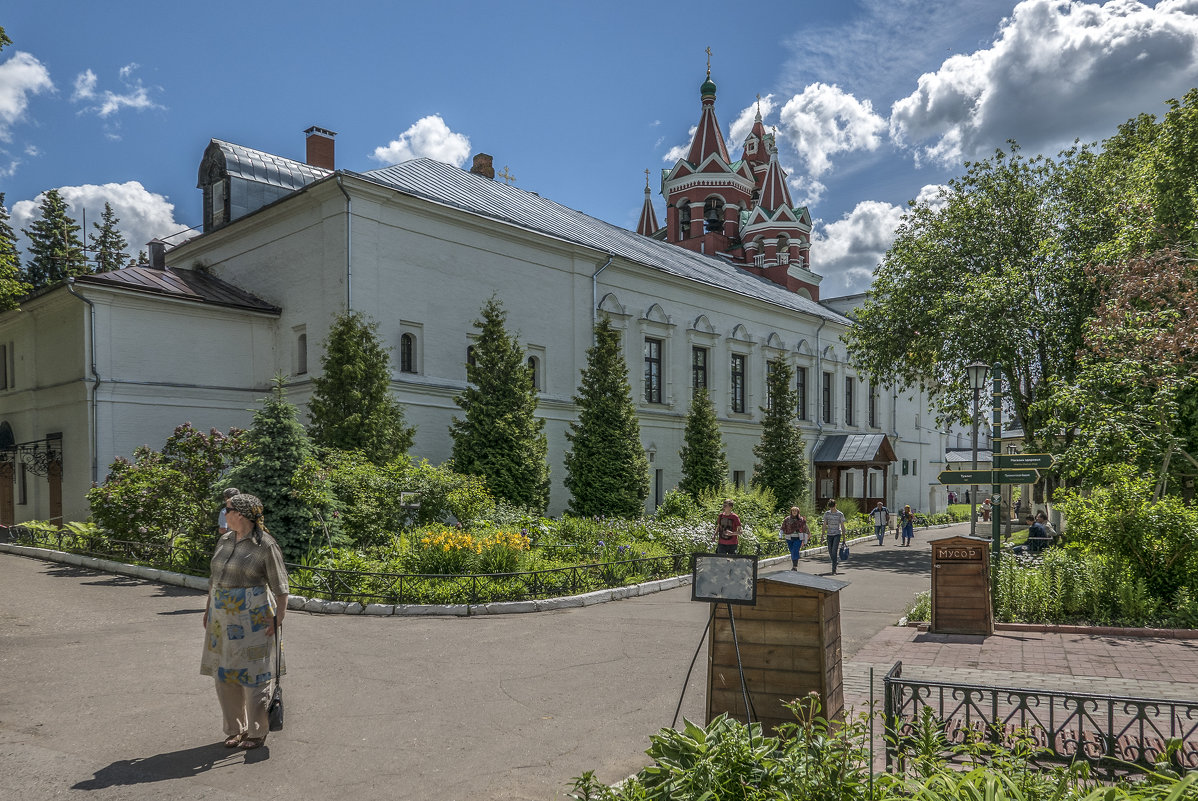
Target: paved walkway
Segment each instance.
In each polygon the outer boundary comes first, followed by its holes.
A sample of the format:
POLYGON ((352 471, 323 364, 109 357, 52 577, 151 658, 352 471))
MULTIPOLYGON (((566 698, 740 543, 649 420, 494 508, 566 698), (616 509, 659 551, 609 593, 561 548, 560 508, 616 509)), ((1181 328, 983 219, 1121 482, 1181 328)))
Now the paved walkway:
MULTIPOLYGON (((79 789, 96 799, 234 799, 250 794, 267 799, 561 799, 571 777, 593 768, 601 780, 614 781, 644 766, 649 735, 669 724, 706 620, 707 606, 689 601, 689 587, 617 602, 536 614, 458 618, 394 618, 323 616, 292 612, 287 617, 287 727, 258 752, 230 752, 219 745, 219 715, 210 680, 198 675, 203 593, 10 555, 0 555, 0 798, 41 799, 74 797, 79 789)), ((920 670, 1000 677, 1038 672, 1075 680, 1136 664, 1155 681, 1168 665, 1168 681, 1195 681, 1198 643, 1100 639, 1107 651, 1091 656, 1076 635, 1000 635, 981 644, 937 641, 912 629, 892 628, 912 594, 928 586, 928 538, 953 531, 918 532, 914 548, 857 544, 842 576, 851 583, 841 597, 847 693, 850 702, 868 699, 868 668, 875 664, 878 682, 896 658, 909 676, 920 670)), ((682 714, 698 721, 703 716, 703 656, 683 695, 682 714)), ((828 573, 826 556, 804 559, 809 572, 828 573)), ((1195 698, 1192 684, 1173 686, 1195 698)))

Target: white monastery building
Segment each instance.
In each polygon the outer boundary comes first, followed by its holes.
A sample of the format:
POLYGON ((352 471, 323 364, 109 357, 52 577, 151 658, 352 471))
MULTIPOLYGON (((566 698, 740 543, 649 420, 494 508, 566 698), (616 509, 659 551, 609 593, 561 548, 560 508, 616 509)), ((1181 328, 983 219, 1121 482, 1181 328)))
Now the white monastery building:
POLYGON ((793 205, 772 136, 757 119, 737 161, 731 161, 715 115, 715 85, 708 75, 701 88, 700 120, 689 153, 661 175, 666 224, 659 229, 648 186, 638 231, 627 231, 495 178, 490 156, 479 153, 469 171, 425 158, 365 172, 335 169, 333 132, 310 127, 304 163, 213 138, 203 154, 197 181, 203 193, 203 233, 171 249, 153 241, 150 266, 81 277, 40 291, 0 318, 0 525, 35 519, 87 519, 86 490, 103 479, 112 460, 146 444, 157 449, 181 422, 201 429, 246 427, 277 372, 288 374, 289 399, 304 408, 320 365, 320 347, 335 316, 349 308, 374 318, 393 353, 391 384, 416 432, 412 454, 440 464, 452 453, 448 428, 466 381, 465 363, 480 309, 493 292, 500 299, 533 367, 549 441, 552 514, 565 510, 565 435, 595 322, 602 314, 621 331, 652 481, 647 512, 678 482, 685 421, 695 386, 708 388, 720 419, 733 483, 751 480, 769 362, 786 359, 797 372, 800 422, 808 444, 817 503, 838 495, 933 511, 944 509, 945 491, 935 480, 946 450, 958 440, 939 431, 922 395, 875 386, 849 366, 841 336, 851 325, 852 298, 820 300, 808 210, 793 205))

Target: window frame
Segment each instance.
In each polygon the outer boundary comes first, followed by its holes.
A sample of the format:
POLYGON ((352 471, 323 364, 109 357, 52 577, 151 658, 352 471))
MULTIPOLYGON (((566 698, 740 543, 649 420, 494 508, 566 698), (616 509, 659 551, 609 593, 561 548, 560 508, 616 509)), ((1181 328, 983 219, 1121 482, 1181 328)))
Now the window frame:
POLYGON ((405 331, 401 333, 399 349, 400 359, 400 364, 399 368, 401 373, 412 374, 418 374, 418 364, 416 356, 416 338, 413 333, 405 331))
POLYGON ((734 352, 730 354, 730 408, 733 413, 742 414, 747 413, 747 372, 748 358, 747 354, 734 352))
POLYGON ((658 404, 663 404, 663 362, 664 340, 659 338, 646 336, 643 340, 642 351, 643 355, 644 373, 643 399, 645 403, 658 404))
POLYGON ((834 373, 830 371, 823 371, 822 376, 821 399, 821 419, 824 424, 832 424, 834 420, 834 404, 833 387, 834 373))
POLYGON ((798 419, 804 421, 808 420, 807 375, 807 366, 796 366, 795 370, 796 380, 796 394, 797 398, 796 409, 798 419))
POLYGON ((855 382, 856 380, 854 376, 846 376, 844 390, 844 421, 846 426, 854 426, 855 422, 854 407, 855 397, 855 382))
POLYGON ((709 390, 710 386, 708 365, 709 365, 710 348, 699 345, 692 345, 691 371, 692 375, 692 390, 697 389, 709 390))

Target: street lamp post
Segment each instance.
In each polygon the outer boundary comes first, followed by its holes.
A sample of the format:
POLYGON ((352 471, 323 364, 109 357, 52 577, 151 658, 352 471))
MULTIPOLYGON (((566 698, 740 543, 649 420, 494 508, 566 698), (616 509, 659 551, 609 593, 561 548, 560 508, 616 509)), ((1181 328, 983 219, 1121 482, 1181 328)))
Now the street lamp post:
MULTIPOLYGON (((989 367, 986 363, 976 362, 966 366, 970 386, 973 392, 972 419, 972 468, 975 475, 978 469, 978 456, 979 410, 980 394, 985 385, 989 367)), ((976 536, 976 516, 978 485, 972 483, 970 495, 971 508, 970 535, 976 536)))

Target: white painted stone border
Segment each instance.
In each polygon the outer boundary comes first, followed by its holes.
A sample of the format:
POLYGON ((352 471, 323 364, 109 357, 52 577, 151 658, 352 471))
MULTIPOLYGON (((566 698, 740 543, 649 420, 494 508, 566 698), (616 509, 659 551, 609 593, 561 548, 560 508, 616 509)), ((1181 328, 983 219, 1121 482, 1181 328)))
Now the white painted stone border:
MULTIPOLYGON (((290 595, 287 609, 322 614, 389 616, 468 616, 527 613, 588 606, 626 598, 652 594, 691 584, 691 576, 684 575, 576 595, 548 599, 477 604, 424 605, 410 604, 363 604, 356 602, 334 601, 290 595)), ((168 571, 65 552, 0 542, 0 551, 50 561, 63 563, 207 592, 208 579, 168 571)), ((789 555, 761 559, 758 566, 771 567, 789 561, 789 555)), ((804 556, 827 551, 826 545, 804 550, 804 556)), ((848 541, 851 545, 874 538, 871 534, 848 541)))

